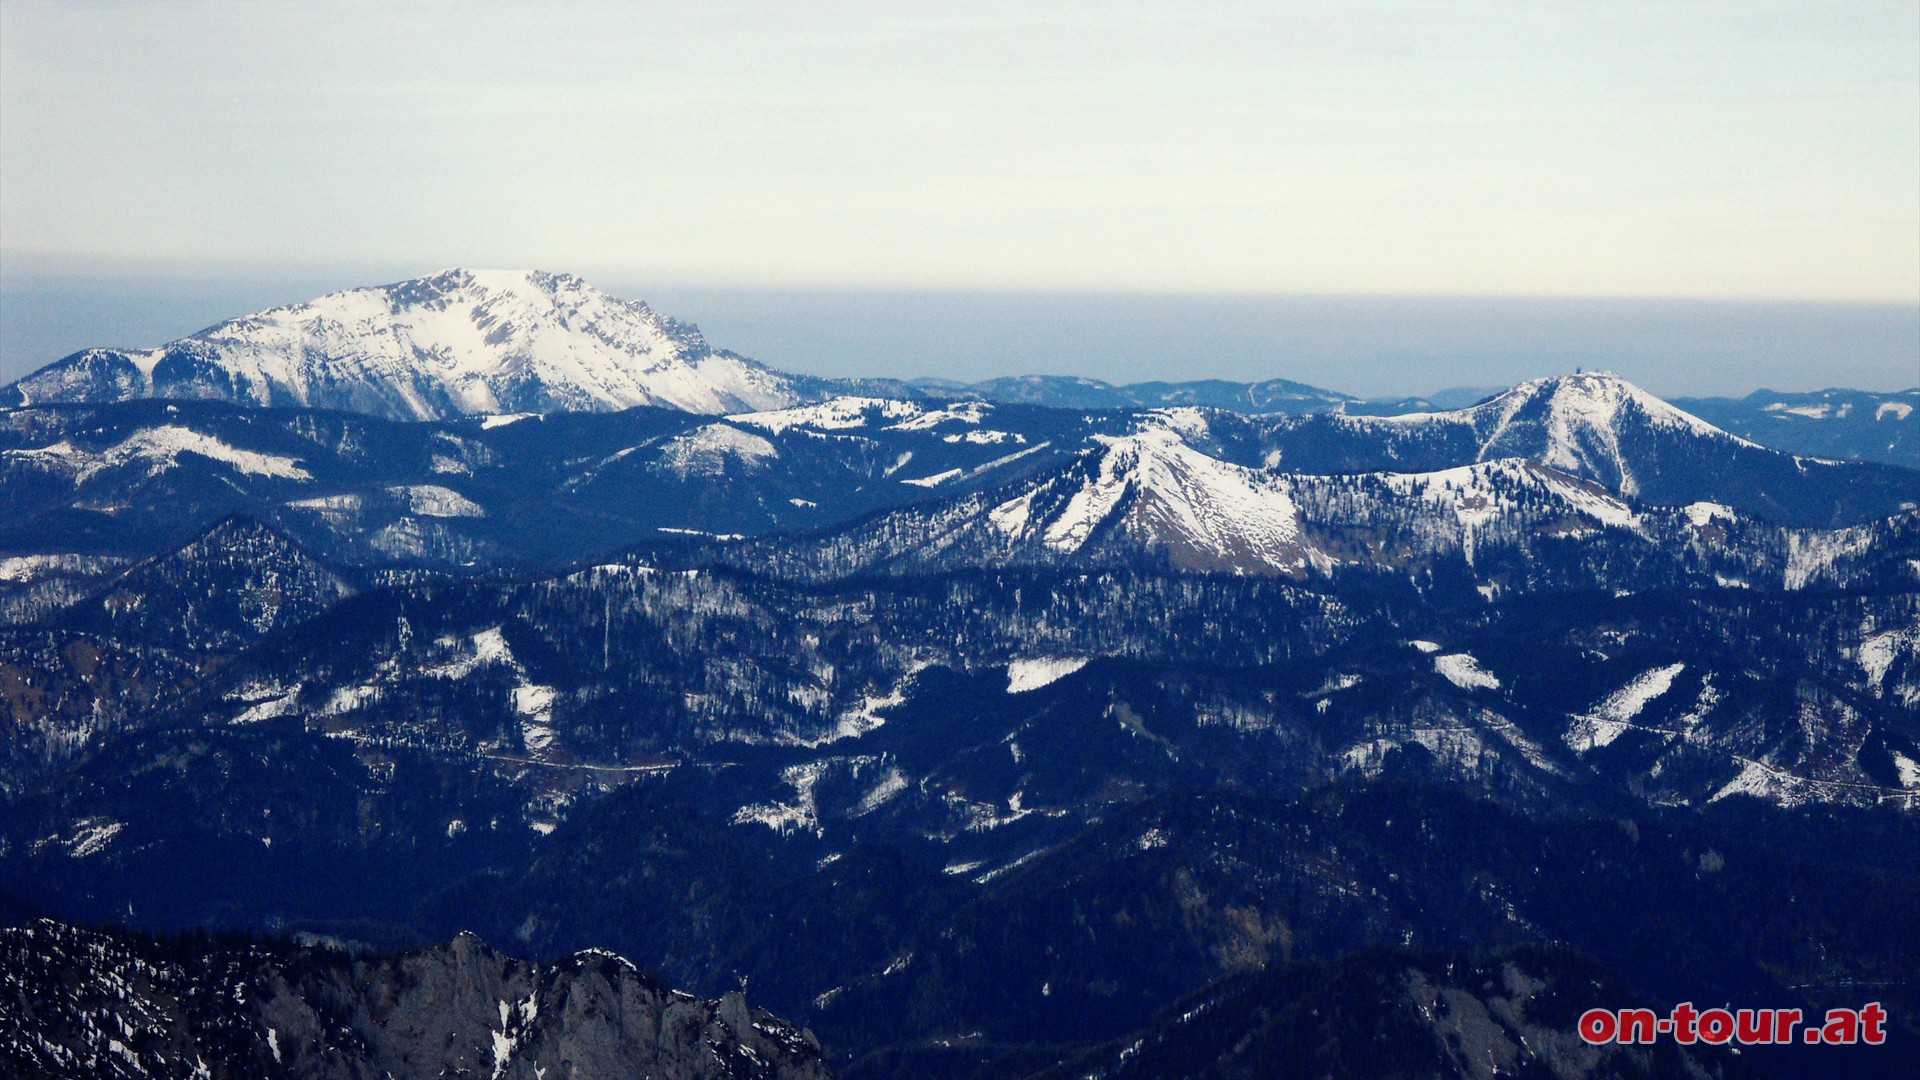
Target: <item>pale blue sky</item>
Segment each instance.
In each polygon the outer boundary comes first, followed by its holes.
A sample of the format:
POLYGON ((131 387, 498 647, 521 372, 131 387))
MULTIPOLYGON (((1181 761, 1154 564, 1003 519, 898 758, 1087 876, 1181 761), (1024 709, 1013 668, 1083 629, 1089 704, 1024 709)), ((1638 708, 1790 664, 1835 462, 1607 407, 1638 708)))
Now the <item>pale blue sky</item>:
MULTIPOLYGON (((459 264, 569 269, 637 295, 744 289, 1742 298, 1920 303, 1920 2, 1132 3, 283 3, 0 0, 0 264, 14 293, 8 341, 22 341, 20 296, 53 282, 185 279, 366 284, 459 264)), ((1878 359, 1886 383, 1912 382, 1898 353, 1878 359)))
POLYGON ((571 267, 585 273, 733 284, 1102 289, 1920 299, 1920 5, 1901 2, 1437 3, 731 3, 61 2, 0 2, 0 246, 16 254, 246 263, 353 261, 571 267))

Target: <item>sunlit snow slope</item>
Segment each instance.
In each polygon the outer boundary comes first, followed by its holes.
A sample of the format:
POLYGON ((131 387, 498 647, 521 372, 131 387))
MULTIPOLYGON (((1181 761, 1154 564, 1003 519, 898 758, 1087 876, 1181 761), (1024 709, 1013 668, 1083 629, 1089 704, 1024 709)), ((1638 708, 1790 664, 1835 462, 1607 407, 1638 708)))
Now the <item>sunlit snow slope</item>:
POLYGON ((51 364, 0 392, 0 401, 22 405, 58 401, 102 402, 144 397, 211 399, 254 405, 295 405, 340 408, 398 419, 425 419, 519 411, 607 411, 649 404, 712 414, 790 406, 802 400, 791 379, 738 356, 711 349, 696 327, 659 315, 642 302, 617 299, 570 275, 530 271, 451 269, 429 277, 338 293, 224 322, 159 348, 141 351, 90 349, 51 364))

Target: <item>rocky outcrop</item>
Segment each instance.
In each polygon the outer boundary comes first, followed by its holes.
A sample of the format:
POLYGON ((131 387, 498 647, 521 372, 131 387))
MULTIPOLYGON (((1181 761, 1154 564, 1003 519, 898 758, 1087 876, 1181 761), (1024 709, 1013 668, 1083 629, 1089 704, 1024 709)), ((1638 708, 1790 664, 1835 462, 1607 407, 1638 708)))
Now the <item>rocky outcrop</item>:
POLYGON ((614 954, 588 950, 547 965, 509 958, 467 933, 442 946, 401 953, 355 951, 328 945, 191 936, 168 938, 86 930, 45 921, 0 932, 0 1073, 23 1077, 373 1078, 478 1077, 500 1080, 624 1077, 809 1080, 830 1075, 813 1035, 746 1003, 738 992, 709 1001, 670 989, 614 954))

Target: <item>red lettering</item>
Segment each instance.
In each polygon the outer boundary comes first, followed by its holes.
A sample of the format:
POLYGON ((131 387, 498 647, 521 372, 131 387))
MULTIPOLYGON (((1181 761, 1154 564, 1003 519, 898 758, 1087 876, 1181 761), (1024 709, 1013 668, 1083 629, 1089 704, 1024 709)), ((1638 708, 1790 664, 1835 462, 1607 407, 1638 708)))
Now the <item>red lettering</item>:
POLYGON ((1821 1042, 1833 1044, 1850 1044, 1857 1041, 1859 1030, 1859 1018, 1853 1010, 1844 1008, 1835 1008, 1828 1011, 1827 1018, 1822 1030, 1821 1042))
POLYGON ((1657 1025, 1657 1017, 1651 1009, 1629 1009, 1619 1011, 1617 1041, 1621 1043, 1633 1043, 1650 1044, 1656 1041, 1657 1025))
POLYGON ((1689 1001, 1675 1006, 1672 1012, 1675 1041, 1681 1044, 1691 1044, 1696 1041, 1695 1023, 1698 1015, 1689 1001))
POLYGON ((1869 1045, 1882 1045, 1885 1040, 1884 1025, 1887 1015, 1880 1003, 1874 1002, 1866 1005, 1859 1011, 1862 1024, 1862 1041, 1869 1045))
POLYGON ((1889 1014, 1880 1002, 1867 1003, 1858 1009, 1839 1007, 1826 1010, 1823 1017, 1810 1018, 1799 1008, 1745 1008, 1719 1007, 1699 1010, 1690 1002, 1682 1002, 1663 1016, 1648 1008, 1588 1009, 1580 1015, 1576 1026, 1581 1039, 1589 1045, 1651 1045, 1670 1034, 1678 1044, 1737 1045, 1747 1046, 1790 1045, 1797 1039, 1807 1045, 1884 1045, 1889 1014))
POLYGON ((1614 1042, 1618 1028, 1616 1018, 1610 1010, 1602 1009, 1591 1009, 1582 1014, 1578 1022, 1578 1030, 1581 1037, 1585 1042, 1596 1045, 1614 1042))
POLYGON ((1717 1045, 1727 1042, 1733 1035, 1735 1025, 1734 1016, 1725 1009, 1716 1008, 1708 1010, 1700 1014, 1698 1022, 1699 1037, 1706 1043, 1717 1045))

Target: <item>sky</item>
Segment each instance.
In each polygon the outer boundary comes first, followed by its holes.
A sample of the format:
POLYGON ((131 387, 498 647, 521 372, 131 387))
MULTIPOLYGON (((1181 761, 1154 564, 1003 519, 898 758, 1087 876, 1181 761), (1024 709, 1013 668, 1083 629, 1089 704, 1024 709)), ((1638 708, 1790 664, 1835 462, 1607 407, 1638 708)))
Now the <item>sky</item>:
POLYGON ((1345 385, 1391 381, 1422 362, 1440 384, 1497 382, 1503 357, 1585 355, 1680 384, 1914 385, 1920 376, 1920 3, 1747 2, 1009 3, 284 3, 0 0, 0 376, 39 366, 63 343, 149 344, 264 304, 461 265, 566 269, 702 321, 717 342, 804 370, 865 365, 877 374, 939 359, 960 376, 1018 363, 1118 378, 1346 374, 1345 385), (1118 311, 1142 332, 1123 336, 1096 316, 1118 311), (1754 340, 1769 357, 1732 352, 1728 340, 1754 340))

